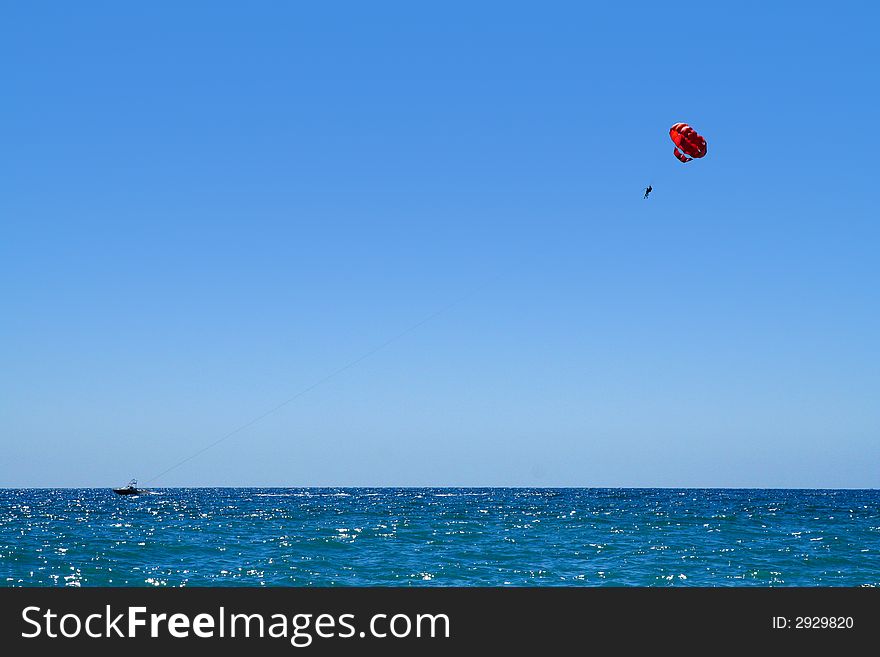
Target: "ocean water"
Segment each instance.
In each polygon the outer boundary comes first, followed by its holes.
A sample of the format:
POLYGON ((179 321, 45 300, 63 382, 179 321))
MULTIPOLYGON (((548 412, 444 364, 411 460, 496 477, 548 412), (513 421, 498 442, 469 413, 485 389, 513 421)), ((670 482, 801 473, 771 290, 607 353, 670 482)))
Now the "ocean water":
POLYGON ((331 586, 474 586, 875 586, 880 584, 880 490, 622 489, 264 489, 206 488, 202 489, 160 489, 135 497, 116 496, 110 489, 0 489, 0 584, 7 586, 331 586))

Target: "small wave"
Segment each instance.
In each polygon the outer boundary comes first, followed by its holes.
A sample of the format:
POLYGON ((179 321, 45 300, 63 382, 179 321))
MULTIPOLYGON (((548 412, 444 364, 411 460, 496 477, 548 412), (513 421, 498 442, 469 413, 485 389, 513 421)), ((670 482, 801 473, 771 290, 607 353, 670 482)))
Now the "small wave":
POLYGON ((312 494, 307 492, 298 492, 296 493, 258 493, 253 496, 255 497, 312 497, 312 494))

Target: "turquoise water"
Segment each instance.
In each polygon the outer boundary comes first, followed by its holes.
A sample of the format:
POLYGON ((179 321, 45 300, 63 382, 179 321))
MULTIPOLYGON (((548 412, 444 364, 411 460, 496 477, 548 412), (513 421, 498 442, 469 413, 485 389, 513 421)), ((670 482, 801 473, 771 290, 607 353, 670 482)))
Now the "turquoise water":
POLYGON ((108 489, 0 489, 0 584, 14 586, 380 585, 745 586, 856 586, 880 584, 880 490, 612 489, 211 489, 160 489, 146 495, 121 498, 108 489))

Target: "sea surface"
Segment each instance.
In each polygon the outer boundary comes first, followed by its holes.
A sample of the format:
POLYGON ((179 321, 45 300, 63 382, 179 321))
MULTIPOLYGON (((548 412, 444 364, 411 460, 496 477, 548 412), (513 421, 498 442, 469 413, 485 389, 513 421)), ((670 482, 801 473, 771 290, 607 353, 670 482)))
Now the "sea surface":
POLYGON ((880 490, 704 489, 455 489, 379 488, 335 489, 175 488, 132 497, 117 496, 109 489, 0 489, 0 586, 367 586, 875 586, 880 584, 880 490))

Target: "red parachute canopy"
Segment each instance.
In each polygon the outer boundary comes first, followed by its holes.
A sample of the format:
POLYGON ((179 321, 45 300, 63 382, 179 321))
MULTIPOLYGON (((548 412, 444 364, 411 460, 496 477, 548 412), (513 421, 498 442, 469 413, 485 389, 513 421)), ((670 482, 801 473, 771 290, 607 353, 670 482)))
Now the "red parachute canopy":
POLYGON ((707 154, 707 144, 705 138, 698 134, 692 127, 685 123, 675 123, 670 130, 670 137, 675 145, 674 154, 681 162, 685 163, 690 161, 694 158, 701 158, 707 154))

